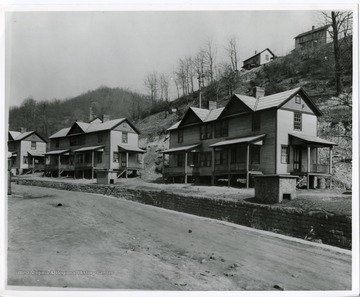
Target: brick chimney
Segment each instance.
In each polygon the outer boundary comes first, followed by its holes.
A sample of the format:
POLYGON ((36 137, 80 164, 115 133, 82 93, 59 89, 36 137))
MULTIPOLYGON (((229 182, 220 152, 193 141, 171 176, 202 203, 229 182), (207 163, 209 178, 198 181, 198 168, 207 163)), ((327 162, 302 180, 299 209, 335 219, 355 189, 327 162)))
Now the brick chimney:
POLYGON ((255 56, 257 54, 257 50, 255 50, 255 56))
POLYGON ((110 115, 104 114, 102 116, 102 121, 103 123, 109 121, 110 119, 110 115))
POLYGON ((315 26, 312 26, 312 30, 315 30, 315 26))
POLYGON ((27 130, 25 127, 21 127, 20 129, 20 133, 24 133, 28 131, 27 130))
POLYGON ((209 111, 211 111, 217 108, 217 102, 215 101, 209 100, 208 103, 208 107, 209 111))
POLYGON ((261 87, 256 86, 256 87, 253 88, 253 97, 255 97, 257 99, 261 97, 264 97, 265 93, 265 89, 261 87))

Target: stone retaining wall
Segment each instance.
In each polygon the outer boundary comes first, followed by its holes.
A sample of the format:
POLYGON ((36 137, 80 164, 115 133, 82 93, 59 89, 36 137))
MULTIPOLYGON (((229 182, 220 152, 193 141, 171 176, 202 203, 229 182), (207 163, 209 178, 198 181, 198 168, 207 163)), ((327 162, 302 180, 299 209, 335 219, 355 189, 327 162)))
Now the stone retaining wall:
POLYGON ((18 179, 16 183, 24 185, 29 185, 54 188, 64 190, 85 192, 102 194, 121 198, 159 207, 187 213, 226 221, 259 229, 265 230, 300 238, 304 238, 313 229, 311 237, 316 240, 321 240, 323 243, 349 249, 351 249, 351 238, 352 234, 351 221, 351 217, 342 215, 337 215, 316 211, 306 212, 297 208, 287 208, 276 206, 256 204, 245 201, 235 201, 198 197, 186 196, 163 191, 153 190, 128 189, 123 187, 92 184, 77 184, 62 182, 58 182, 24 179, 18 179))

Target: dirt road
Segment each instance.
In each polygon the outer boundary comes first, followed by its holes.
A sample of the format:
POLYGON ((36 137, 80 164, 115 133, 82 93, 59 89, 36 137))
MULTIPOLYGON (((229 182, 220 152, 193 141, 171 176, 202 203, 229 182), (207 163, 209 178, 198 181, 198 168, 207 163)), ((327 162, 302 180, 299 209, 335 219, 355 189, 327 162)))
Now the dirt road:
POLYGON ((164 290, 351 290, 351 256, 349 251, 317 245, 227 223, 162 209, 129 201, 84 193, 63 191, 54 189, 14 185, 14 194, 8 200, 9 235, 8 258, 8 285, 61 287, 164 290))

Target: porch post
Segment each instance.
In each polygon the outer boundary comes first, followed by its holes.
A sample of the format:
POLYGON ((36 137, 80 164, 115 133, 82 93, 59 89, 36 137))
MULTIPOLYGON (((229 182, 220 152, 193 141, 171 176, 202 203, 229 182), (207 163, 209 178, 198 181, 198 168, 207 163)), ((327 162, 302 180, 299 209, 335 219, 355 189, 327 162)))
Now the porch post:
POLYGON ((92 170, 91 179, 94 179, 94 151, 92 151, 92 170))
POLYGON ((185 151, 185 184, 187 184, 187 167, 188 159, 187 161, 188 155, 187 151, 185 151))
POLYGON ((212 170, 211 183, 212 187, 215 183, 215 149, 213 146, 212 153, 212 170))
MULTIPOLYGON (((144 169, 144 153, 142 153, 141 155, 141 159, 142 165, 141 163, 141 168, 144 169)), ((164 153, 163 155, 163 161, 164 159, 164 153)))
POLYGON ((35 157, 33 155, 32 160, 32 173, 34 173, 35 157))
POLYGON ((61 156, 59 153, 58 162, 58 178, 60 178, 60 169, 61 161, 60 160, 61 156))
POLYGON ((247 152, 246 167, 246 188, 249 188, 249 172, 250 156, 250 151, 249 147, 250 145, 248 142, 247 147, 247 152))
POLYGON ((311 188, 310 187, 310 178, 309 174, 311 171, 310 153, 310 147, 308 144, 307 149, 307 189, 311 188))
POLYGON ((231 150, 232 149, 228 148, 228 187, 232 186, 231 185, 231 168, 230 163, 231 165, 231 150))
POLYGON ((332 151, 333 147, 331 146, 329 149, 329 172, 331 176, 330 177, 330 183, 329 188, 332 189, 332 151))
POLYGON ((83 153, 83 180, 85 177, 85 161, 86 153, 83 153))
POLYGON ((329 173, 332 174, 332 149, 334 148, 330 147, 329 150, 329 173))
POLYGON ((127 150, 126 152, 126 178, 128 178, 128 169, 127 171, 128 167, 128 158, 129 160, 128 155, 129 154, 127 150))
MULTIPOLYGON (((163 183, 165 183, 165 175, 164 177, 165 171, 165 155, 166 154, 162 153, 162 158, 163 162, 162 173, 163 183)), ((143 169, 144 158, 144 154, 142 154, 142 167, 143 169)))

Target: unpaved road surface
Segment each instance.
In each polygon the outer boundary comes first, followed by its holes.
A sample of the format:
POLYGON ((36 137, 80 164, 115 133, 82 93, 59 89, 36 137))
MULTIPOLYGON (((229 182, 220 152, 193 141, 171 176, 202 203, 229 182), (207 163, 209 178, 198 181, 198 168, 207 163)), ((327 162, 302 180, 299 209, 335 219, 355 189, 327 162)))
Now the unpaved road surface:
POLYGON ((13 185, 14 194, 8 198, 8 228, 9 232, 8 253, 8 285, 25 286, 40 286, 86 288, 165 290, 342 290, 351 290, 351 256, 349 251, 309 243, 223 222, 162 209, 129 201, 85 193, 64 191, 46 188, 13 185))

